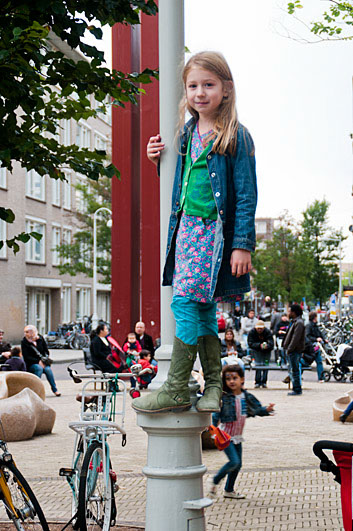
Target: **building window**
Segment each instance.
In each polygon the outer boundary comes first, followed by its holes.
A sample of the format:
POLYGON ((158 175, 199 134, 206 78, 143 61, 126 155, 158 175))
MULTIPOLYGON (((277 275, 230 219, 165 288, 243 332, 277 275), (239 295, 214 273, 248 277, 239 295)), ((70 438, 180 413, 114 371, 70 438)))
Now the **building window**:
POLYGON ((52 229, 52 266, 56 266, 60 265, 60 257, 57 248, 60 244, 61 236, 61 228, 56 226, 55 225, 52 229))
POLYGON ((104 321, 109 322, 110 322, 110 293, 108 292, 98 292, 97 297, 97 306, 98 318, 104 321))
POLYGON ((46 334, 50 329, 51 300, 50 290, 36 289, 31 289, 31 288, 26 291, 26 324, 30 324, 36 326, 40 334, 46 334))
MULTIPOLYGON (((71 229, 65 228, 63 228, 63 244, 70 245, 71 243, 72 237, 72 233, 71 229)), ((70 262, 71 262, 69 257, 63 259, 63 263, 66 264, 70 264, 70 262)))
POLYGON ((0 219, 0 240, 2 240, 4 244, 2 248, 0 250, 0 259, 6 259, 7 257, 7 250, 6 241, 5 241, 7 237, 7 225, 5 221, 0 219))
POLYGON ((0 166, 0 188, 5 188, 6 190, 7 184, 7 172, 6 168, 0 166))
POLYGON ((256 221, 255 224, 257 234, 262 235, 267 233, 267 225, 266 221, 256 221))
POLYGON ((26 261, 34 262, 44 264, 45 262, 45 224, 38 221, 32 220, 26 220, 26 232, 36 232, 42 235, 41 241, 38 241, 34 238, 31 237, 29 241, 26 244, 26 261))
POLYGON ((95 149, 100 150, 107 150, 107 140, 105 136, 98 134, 100 133, 95 133, 94 137, 95 141, 95 149))
POLYGON ((71 320, 71 287, 69 286, 64 286, 62 290, 62 319, 63 323, 69 323, 71 320))
POLYGON ((86 180, 82 178, 77 178, 76 176, 76 185, 79 185, 79 188, 75 187, 75 195, 76 211, 80 212, 81 213, 86 213, 88 207, 87 200, 85 197, 83 187, 88 193, 89 191, 89 186, 86 180))
POLYGON ((66 181, 63 181, 63 207, 68 210, 71 210, 71 177, 70 173, 66 172, 65 171, 65 175, 66 181))
POLYGON ((90 128, 85 125, 81 124, 77 124, 76 135, 76 145, 80 148, 90 148, 91 146, 91 132, 90 128))
POLYGON ((63 121, 62 119, 62 142, 64 146, 68 146, 71 145, 71 121, 69 120, 64 119, 63 121))
POLYGON ((28 171, 26 175, 26 195, 31 198, 37 199, 45 202, 45 181, 44 177, 40 176, 36 171, 32 169, 32 170, 28 171))
POLYGON ((61 183, 60 179, 51 179, 52 185, 52 204, 56 206, 60 206, 61 204, 61 183))
POLYGON ((90 299, 91 289, 87 287, 88 288, 85 287, 77 289, 76 294, 76 315, 77 319, 81 319, 85 316, 91 315, 90 314, 90 299))
POLYGON ((92 247, 91 246, 88 242, 82 241, 80 243, 80 252, 81 258, 80 262, 87 268, 89 268, 92 266, 91 261, 91 251, 92 247))

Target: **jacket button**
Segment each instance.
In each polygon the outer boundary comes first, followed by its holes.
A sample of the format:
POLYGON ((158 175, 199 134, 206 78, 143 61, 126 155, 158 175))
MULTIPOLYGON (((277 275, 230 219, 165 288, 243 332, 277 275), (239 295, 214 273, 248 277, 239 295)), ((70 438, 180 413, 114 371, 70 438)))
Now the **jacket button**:
POLYGON ((212 172, 211 175, 211 177, 215 177, 216 176, 215 172, 212 172))
POLYGON ((177 207, 179 204, 178 200, 176 203, 177 207))
POLYGON ((174 226, 171 226, 171 230, 175 229, 174 228, 174 226))
POLYGON ((220 214, 223 215, 224 211, 223 213, 223 210, 220 210, 220 214))
POLYGON ((215 195, 217 197, 219 197, 220 196, 220 192, 216 192, 215 195))
POLYGON ((212 158, 211 155, 208 155, 207 158, 208 159, 210 160, 212 158))

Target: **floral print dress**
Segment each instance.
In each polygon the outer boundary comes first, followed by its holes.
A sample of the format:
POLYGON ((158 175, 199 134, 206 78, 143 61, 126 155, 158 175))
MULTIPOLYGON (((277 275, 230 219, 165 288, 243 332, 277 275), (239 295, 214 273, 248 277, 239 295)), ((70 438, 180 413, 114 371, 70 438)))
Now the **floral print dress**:
MULTIPOLYGON (((175 265, 173 280, 173 296, 181 296, 201 303, 218 302, 229 300, 221 297, 214 299, 211 290, 211 276, 212 260, 214 248, 216 227, 216 221, 196 216, 188 215, 184 212, 182 212, 176 240, 175 265)), ((200 136, 198 127, 195 127, 192 136, 190 153, 193 164, 207 146, 204 146, 203 141, 206 137, 210 136, 211 131, 200 136)), ((242 296, 233 296, 231 300, 241 300, 242 296)))

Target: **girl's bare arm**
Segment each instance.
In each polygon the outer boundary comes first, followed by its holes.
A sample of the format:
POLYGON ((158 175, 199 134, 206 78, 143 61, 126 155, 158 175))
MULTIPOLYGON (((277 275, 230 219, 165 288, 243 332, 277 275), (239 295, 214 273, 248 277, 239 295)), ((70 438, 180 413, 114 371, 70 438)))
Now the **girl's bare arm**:
POLYGON ((161 142, 161 138, 160 134, 155 135, 157 136, 152 136, 149 140, 147 146, 147 156, 150 161, 156 165, 157 165, 160 158, 161 153, 163 150, 165 145, 161 142))

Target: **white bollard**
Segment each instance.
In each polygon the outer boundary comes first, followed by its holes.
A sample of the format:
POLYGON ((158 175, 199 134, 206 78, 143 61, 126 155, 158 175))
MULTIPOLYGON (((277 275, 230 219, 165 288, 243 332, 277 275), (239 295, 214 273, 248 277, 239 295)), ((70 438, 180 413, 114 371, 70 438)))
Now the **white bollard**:
POLYGON ((146 517, 146 531, 205 531, 206 527, 204 513, 204 509, 213 503, 211 499, 203 496, 203 476, 207 469, 202 463, 201 444, 201 434, 211 423, 210 414, 206 413, 200 414, 193 408, 186 412, 176 414, 172 413, 160 414, 137 414, 137 423, 148 435, 148 442, 147 465, 142 469, 147 478, 146 517))

